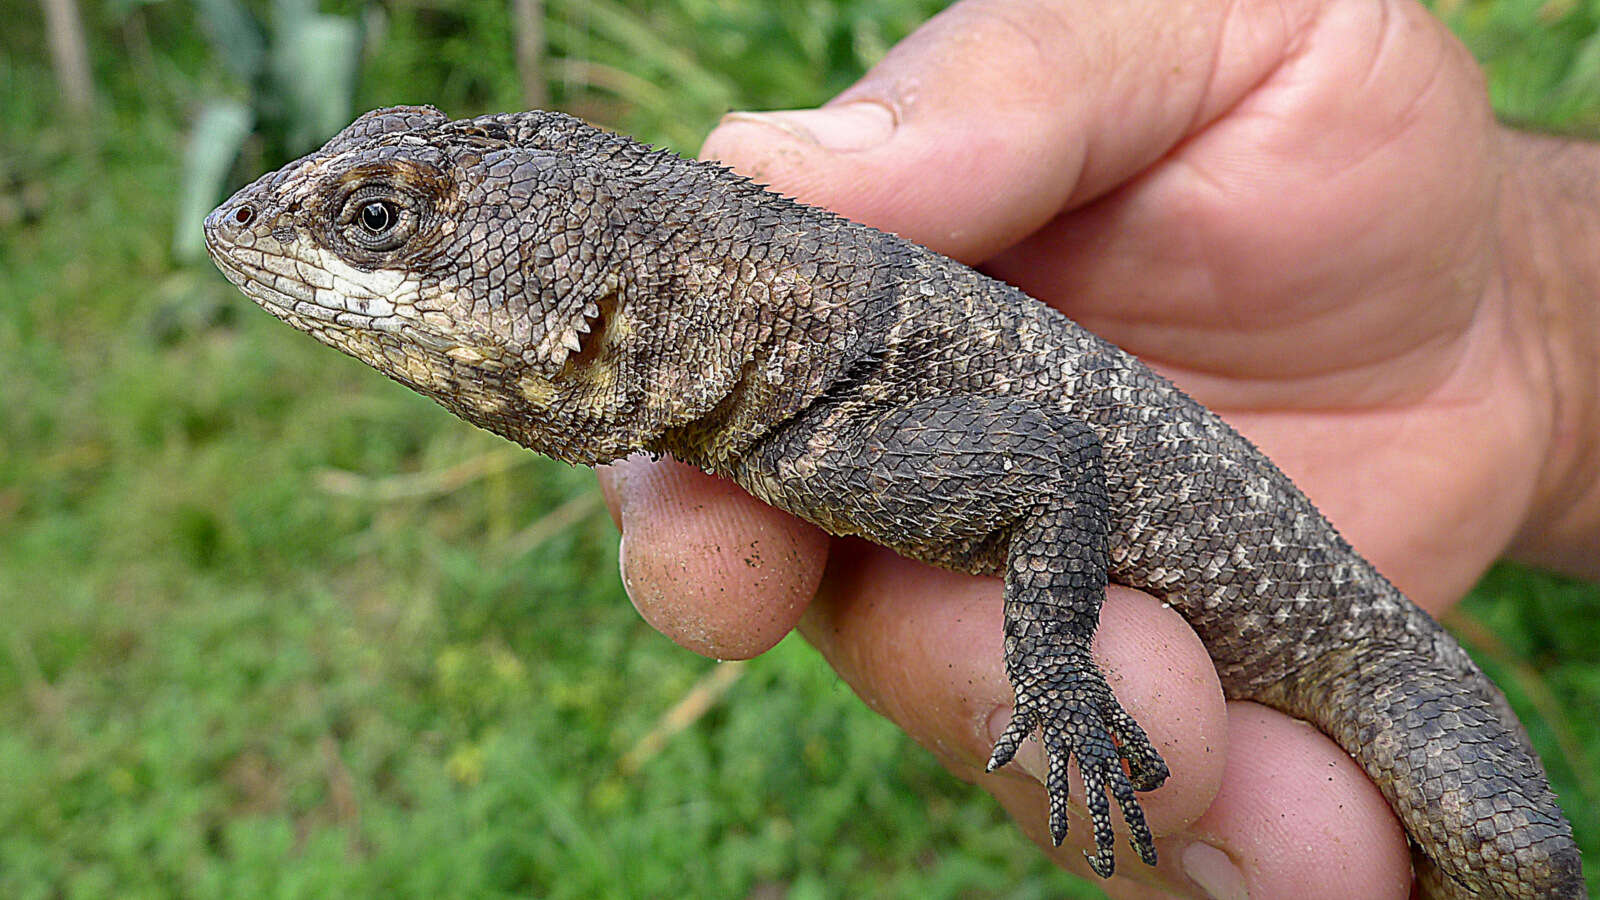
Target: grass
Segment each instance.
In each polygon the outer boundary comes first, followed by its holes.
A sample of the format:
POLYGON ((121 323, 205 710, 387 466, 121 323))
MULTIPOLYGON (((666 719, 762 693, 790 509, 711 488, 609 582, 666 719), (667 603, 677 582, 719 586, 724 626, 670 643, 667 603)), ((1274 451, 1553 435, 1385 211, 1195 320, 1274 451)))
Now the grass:
MULTIPOLYGON (((855 700, 806 646, 792 639, 743 670, 693 726, 657 744, 649 739, 673 705, 708 688, 718 667, 672 646, 640 622, 616 583, 614 529, 591 501, 590 475, 523 454, 249 308, 208 266, 175 263, 170 248, 186 125, 208 96, 252 97, 192 18, 216 5, 167 2, 86 10, 102 108, 87 130, 57 121, 40 24, 21 14, 0 33, 0 639, 0 897, 418 896, 1097 896, 1044 863, 999 812, 855 700), (402 497, 375 496, 370 485, 417 487, 402 497)), ((552 94, 555 104, 688 152, 724 108, 815 104, 845 85, 936 4, 893 0, 788 4, 549 2, 552 94)), ((1506 567, 1491 573, 1467 605, 1466 634, 1524 713, 1591 856, 1600 856, 1600 732, 1589 712, 1600 702, 1600 590, 1506 567)), ((521 106, 503 6, 438 1, 331 9, 368 26, 355 107, 430 100, 457 114, 521 106)), ((1446 11, 1489 64, 1502 110, 1555 127, 1587 128, 1597 119, 1588 10, 1509 1, 1451 3, 1446 11)), ((248 146, 238 177, 274 163, 279 149, 266 140, 248 146)))

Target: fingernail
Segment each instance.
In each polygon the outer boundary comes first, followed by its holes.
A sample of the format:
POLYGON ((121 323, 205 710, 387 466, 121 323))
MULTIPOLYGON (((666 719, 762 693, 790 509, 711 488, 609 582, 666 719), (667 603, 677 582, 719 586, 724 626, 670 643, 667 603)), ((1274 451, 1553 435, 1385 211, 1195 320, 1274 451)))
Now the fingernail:
POLYGON ((1238 867, 1224 851, 1205 843, 1195 842, 1185 847, 1181 854, 1181 866, 1186 875, 1213 900, 1248 900, 1248 892, 1244 876, 1238 867))
POLYGON ((862 151, 881 145, 889 139, 896 127, 896 115, 887 105, 874 101, 854 101, 833 106, 815 109, 766 112, 730 112, 723 119, 724 123, 743 122, 776 128, 797 139, 834 151, 862 151))
MULTIPOLYGON (((602 467, 605 471, 599 479, 603 493, 607 496, 609 510, 619 533, 617 560, 620 578, 626 595, 633 601, 634 592, 629 575, 628 554, 628 529, 626 523, 628 519, 630 491, 627 483, 630 457, 602 467)), ((596 475, 600 475, 599 467, 596 475)))
POLYGON ((624 503, 627 495, 626 488, 626 466, 621 464, 610 464, 594 467, 598 484, 602 492, 608 513, 619 533, 623 531, 624 503))
POLYGON ((619 536, 617 560, 620 578, 625 594, 634 605, 638 605, 634 598, 634 593, 631 582, 627 550, 628 541, 626 531, 619 536))

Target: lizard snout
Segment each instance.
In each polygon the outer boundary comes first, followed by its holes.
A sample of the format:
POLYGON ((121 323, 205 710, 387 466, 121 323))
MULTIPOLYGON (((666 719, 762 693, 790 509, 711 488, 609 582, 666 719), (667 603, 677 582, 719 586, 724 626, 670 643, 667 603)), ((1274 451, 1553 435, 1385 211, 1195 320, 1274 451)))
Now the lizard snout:
POLYGON ((220 241, 224 243, 237 243, 242 235, 257 221, 258 213, 255 205, 247 201, 235 201, 231 200, 213 210, 204 220, 203 229, 207 244, 213 246, 220 241))

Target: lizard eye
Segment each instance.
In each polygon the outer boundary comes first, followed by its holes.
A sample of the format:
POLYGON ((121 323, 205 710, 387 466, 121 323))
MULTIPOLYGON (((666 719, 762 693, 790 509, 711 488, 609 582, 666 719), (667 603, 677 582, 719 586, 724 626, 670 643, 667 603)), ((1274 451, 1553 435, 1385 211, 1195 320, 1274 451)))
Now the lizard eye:
POLYGON ((380 201, 373 201, 362 207, 359 216, 361 227, 373 237, 380 237, 393 227, 396 217, 390 204, 380 201))
POLYGON ((359 191, 346 201, 336 223, 345 240, 355 248, 365 251, 382 252, 397 249, 410 240, 419 225, 419 212, 416 202, 407 194, 384 188, 359 191))

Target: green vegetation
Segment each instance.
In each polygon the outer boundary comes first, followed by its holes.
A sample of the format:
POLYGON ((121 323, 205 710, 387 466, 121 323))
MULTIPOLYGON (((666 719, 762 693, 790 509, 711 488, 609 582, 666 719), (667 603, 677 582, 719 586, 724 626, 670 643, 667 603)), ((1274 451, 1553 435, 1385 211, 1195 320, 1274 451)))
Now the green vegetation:
MULTIPOLYGON (((230 171, 233 185, 282 160, 298 139, 290 73, 238 58, 255 33, 270 53, 273 22, 306 5, 120 1, 84 10, 100 109, 85 126, 63 120, 34 3, 7 4, 0 54, 0 897, 331 896, 1097 896, 1044 863, 988 800, 950 778, 893 727, 871 714, 794 638, 730 679, 640 623, 616 582, 614 531, 595 501, 591 475, 525 455, 253 310, 205 263, 177 263, 171 241, 185 180, 185 134, 218 101, 250 110, 259 127, 230 171), (680 699, 727 688, 691 727, 661 742, 648 739, 680 699)), ((804 4, 566 1, 546 3, 547 83, 552 104, 687 152, 726 108, 814 105, 844 86, 938 4, 921 0, 816 0, 804 4)), ((1510 568, 1494 571, 1467 606, 1468 637, 1523 710, 1591 856, 1600 858, 1599 589, 1510 568)), ((385 5, 334 3, 323 9, 363 34, 352 108, 426 100, 461 115, 523 106, 507 5, 423 0, 385 5)), ((1498 103, 1517 118, 1570 129, 1600 122, 1594 11, 1578 3, 1470 0, 1443 5, 1491 66, 1498 103)))

